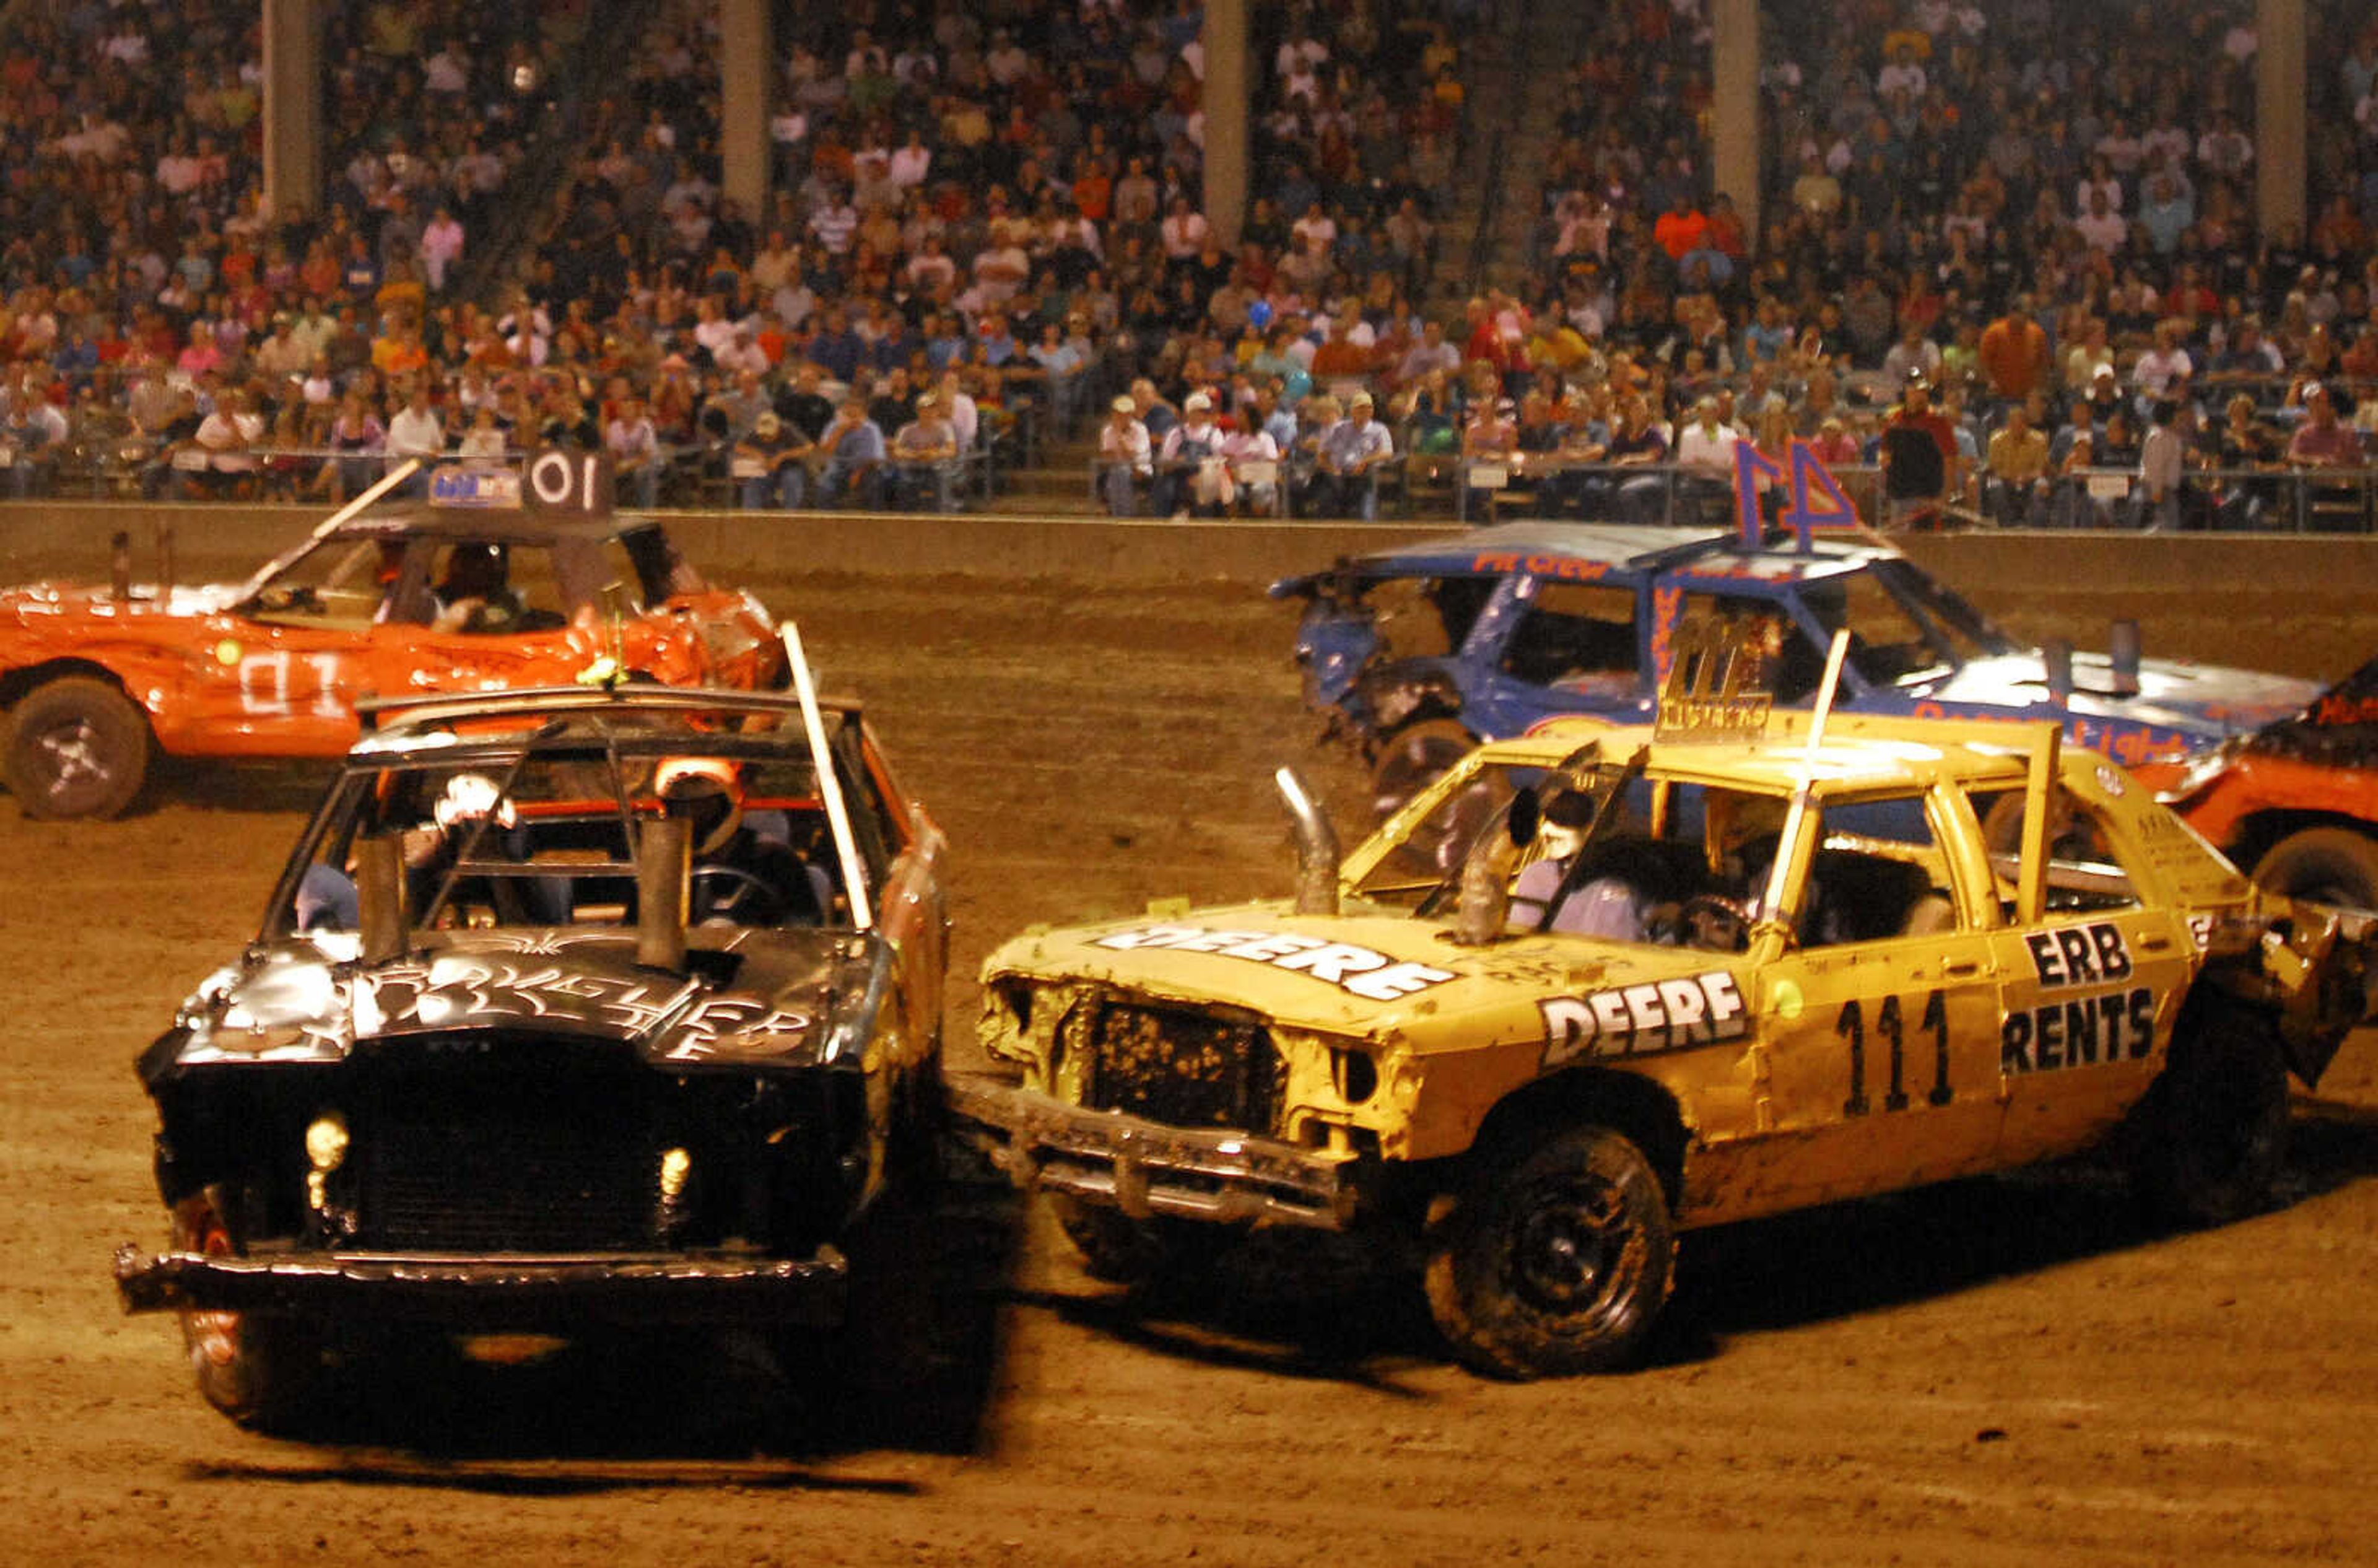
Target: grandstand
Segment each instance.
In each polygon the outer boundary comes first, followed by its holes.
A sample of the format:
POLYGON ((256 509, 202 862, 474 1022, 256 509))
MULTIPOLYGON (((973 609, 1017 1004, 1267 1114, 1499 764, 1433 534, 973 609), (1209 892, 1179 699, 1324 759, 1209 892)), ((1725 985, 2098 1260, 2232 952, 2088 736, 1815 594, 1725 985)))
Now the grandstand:
POLYGON ((414 445, 607 445, 659 502, 710 506, 777 497, 737 473, 761 412, 823 454, 836 401, 857 395, 884 444, 892 494, 929 507, 1179 509, 1193 467, 1250 465, 1231 505, 1506 511, 1591 504, 1624 492, 1662 518, 1699 520, 1680 437, 1704 398, 1736 440, 1812 439, 1880 512, 2023 525, 2370 528, 2378 372, 2378 20, 2337 0, 2192 6, 2181 18, 2033 0, 1657 0, 1601 9, 1458 0, 1031 0, 816 9, 776 0, 571 0, 495 8, 446 0, 116 6, 24 0, 0 10, 0 136, 10 235, 0 254, 0 446, 13 494, 338 495, 384 461, 401 413, 414 445), (1358 396, 1369 399, 1395 454, 1350 487, 1334 470, 1358 396), (1125 397, 1151 470, 1103 484, 1099 430, 1125 397), (962 452, 901 475, 900 432, 945 418, 962 452), (1890 457, 1915 425, 1943 449, 1937 488, 1890 457), (1171 438, 1194 394, 1215 404, 1217 435, 1171 438), (2181 452, 2177 507, 2144 466, 2181 452))

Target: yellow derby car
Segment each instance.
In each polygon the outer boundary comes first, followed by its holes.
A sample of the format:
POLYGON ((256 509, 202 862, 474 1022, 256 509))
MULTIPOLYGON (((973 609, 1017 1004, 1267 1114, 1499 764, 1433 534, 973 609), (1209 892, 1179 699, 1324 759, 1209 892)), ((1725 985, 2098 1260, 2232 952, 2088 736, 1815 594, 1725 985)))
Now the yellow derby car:
POLYGON ((1094 1271, 1134 1271, 1201 1226, 1298 1225, 1420 1240, 1433 1315, 1466 1363, 1510 1377, 1601 1370, 1637 1352, 1667 1295, 1679 1231, 2039 1161, 2111 1140, 2165 1215, 2214 1224, 2264 1203, 2285 1148, 2289 1070, 2310 1084, 2359 1016, 2378 921, 2262 892, 2112 762, 2060 747, 2055 724, 1774 714, 1737 705, 1716 741, 1567 720, 1471 753, 1339 865, 1327 822, 1290 773, 1281 779, 1301 832, 1296 900, 1182 912, 1018 937, 988 959, 983 1041, 1022 1081, 963 1087, 958 1104, 1016 1183, 1051 1191, 1094 1271), (1437 843, 1448 825, 1470 844, 1447 874, 1407 843, 1437 843))

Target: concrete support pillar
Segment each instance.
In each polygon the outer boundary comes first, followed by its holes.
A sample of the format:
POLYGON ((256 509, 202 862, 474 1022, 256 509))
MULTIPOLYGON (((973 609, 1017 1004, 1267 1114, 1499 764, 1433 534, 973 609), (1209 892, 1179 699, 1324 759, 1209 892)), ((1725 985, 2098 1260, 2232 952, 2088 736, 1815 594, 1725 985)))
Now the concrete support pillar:
POLYGON ((1759 86, 1760 42, 1760 19, 1758 0, 1716 0, 1712 16, 1712 192, 1730 196, 1754 247, 1760 233, 1760 102, 1759 86))
POLYGON ((1248 202, 1248 123, 1251 86, 1250 82, 1246 0, 1206 0, 1203 40, 1205 66, 1201 102, 1204 117, 1204 210, 1209 224, 1227 248, 1235 248, 1248 202))
POLYGON ((775 71, 768 0, 721 0, 720 54, 722 86, 721 124, 722 195, 736 201, 745 221, 758 227, 765 225, 769 210, 771 164, 769 133, 775 71))
POLYGON ((2255 115, 2256 217, 2262 233, 2267 238, 2287 223, 2306 221, 2307 183, 2307 23, 2305 0, 2257 0, 2256 112, 2255 115))
POLYGON ((320 46, 321 20, 318 0, 263 0, 264 86, 262 94, 264 200, 275 215, 295 209, 318 217, 322 208, 324 126, 322 110, 324 85, 320 46))

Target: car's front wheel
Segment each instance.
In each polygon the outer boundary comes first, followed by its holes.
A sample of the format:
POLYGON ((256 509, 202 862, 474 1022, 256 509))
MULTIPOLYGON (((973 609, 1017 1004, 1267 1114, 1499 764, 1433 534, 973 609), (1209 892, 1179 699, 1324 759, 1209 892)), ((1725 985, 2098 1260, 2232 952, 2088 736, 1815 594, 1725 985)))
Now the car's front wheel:
POLYGON ((1225 1248, 1233 1233, 1219 1226, 1175 1219, 1137 1220, 1114 1208, 1060 1193, 1051 1197, 1060 1228, 1082 1257, 1084 1268, 1092 1277, 1118 1284, 1138 1286, 1204 1272, 1225 1248))
POLYGON ((2178 1026, 2168 1062, 2142 1106, 2132 1168, 2134 1183, 2156 1217, 2184 1226, 2226 1224, 2268 1206, 2286 1153, 2290 1111, 2285 1057, 2268 1018, 2259 1011, 2226 1000, 2204 1000, 2188 1009, 2178 1026))
POLYGON ((2252 875, 2259 885, 2286 895, 2343 907, 2378 910, 2378 840, 2346 827, 2321 827, 2303 830, 2280 840, 2257 861, 2252 875))
MULTIPOLYGON (((217 1410, 245 1429, 266 1433, 286 1432, 299 1427, 316 1412, 325 1370, 322 1337, 317 1325, 294 1318, 251 1312, 185 1310, 178 1314, 186 1348, 202 1396, 217 1410)), ((224 1255, 234 1251, 229 1233, 213 1206, 200 1198, 177 1208, 173 1227, 174 1250, 224 1255)))
POLYGON ((144 714, 124 693, 103 680, 86 676, 51 680, 26 696, 12 711, 5 763, 5 782, 28 817, 49 819, 117 816, 131 805, 146 778, 151 737, 144 714))
POLYGON ((1562 1129, 1480 1167, 1433 1242, 1425 1272, 1426 1295, 1438 1327, 1464 1364, 1493 1375, 1521 1379, 1603 1371, 1625 1365, 1637 1357, 1668 1294, 1675 1243, 1664 1192, 1654 1170, 1634 1142, 1609 1128, 1588 1125, 1562 1129))

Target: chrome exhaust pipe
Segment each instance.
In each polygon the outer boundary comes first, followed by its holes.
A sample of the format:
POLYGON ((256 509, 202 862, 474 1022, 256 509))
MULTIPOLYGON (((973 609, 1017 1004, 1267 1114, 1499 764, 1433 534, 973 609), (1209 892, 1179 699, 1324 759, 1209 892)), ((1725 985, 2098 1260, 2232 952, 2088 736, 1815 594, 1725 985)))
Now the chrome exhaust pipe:
POLYGON ((402 835, 387 833, 360 836, 354 846, 363 961, 373 966, 388 964, 402 954, 409 945, 409 916, 405 908, 402 835))
POLYGON ((638 894, 637 964, 646 967, 681 972, 685 964, 691 862, 691 829, 686 820, 663 818, 644 822, 638 836, 636 861, 638 894))
POLYGON ((1292 820, 1298 868, 1295 912, 1300 915, 1336 916, 1339 909, 1339 869, 1341 853, 1334 829, 1304 780, 1292 767, 1283 766, 1275 772, 1275 782, 1292 820))

